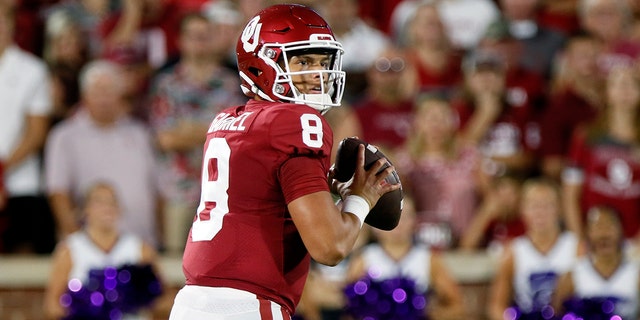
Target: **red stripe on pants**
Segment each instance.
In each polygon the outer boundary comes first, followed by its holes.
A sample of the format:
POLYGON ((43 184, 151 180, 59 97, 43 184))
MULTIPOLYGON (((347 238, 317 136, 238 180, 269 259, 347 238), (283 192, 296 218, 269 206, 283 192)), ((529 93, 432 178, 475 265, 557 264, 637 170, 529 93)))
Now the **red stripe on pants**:
POLYGON ((288 320, 286 319, 291 319, 291 316, 290 318, 288 311, 287 313, 286 309, 281 307, 280 309, 282 314, 283 319, 288 320))
POLYGON ((271 308, 271 302, 267 300, 262 299, 258 299, 260 304, 259 311, 260 309, 260 315, 262 320, 273 320, 273 318, 271 308))

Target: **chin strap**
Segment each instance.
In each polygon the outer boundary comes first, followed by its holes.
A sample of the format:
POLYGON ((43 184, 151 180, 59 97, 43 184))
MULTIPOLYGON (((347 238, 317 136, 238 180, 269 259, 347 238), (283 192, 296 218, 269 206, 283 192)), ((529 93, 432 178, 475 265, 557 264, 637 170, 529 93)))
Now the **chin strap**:
POLYGON ((324 114, 331 108, 332 100, 331 96, 328 94, 300 94, 296 100, 298 100, 297 104, 298 103, 306 104, 313 108, 317 110, 322 114, 324 114))

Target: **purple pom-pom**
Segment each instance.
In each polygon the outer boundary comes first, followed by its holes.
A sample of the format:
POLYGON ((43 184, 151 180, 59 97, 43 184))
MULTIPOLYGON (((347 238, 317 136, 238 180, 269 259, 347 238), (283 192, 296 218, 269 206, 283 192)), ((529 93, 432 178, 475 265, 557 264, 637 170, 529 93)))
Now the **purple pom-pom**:
POLYGON ((382 280, 367 275, 357 281, 347 285, 343 290, 347 299, 346 312, 357 319, 396 320, 404 319, 411 320, 423 320, 427 318, 425 309, 427 305, 426 292, 418 288, 414 280, 404 277, 400 277, 382 280))
POLYGON ((86 284, 80 284, 77 279, 72 279, 69 283, 69 290, 61 297, 61 303, 68 309, 68 315, 63 319, 68 320, 92 319, 101 320, 112 320, 121 319, 124 314, 134 313, 152 303, 163 292, 159 280, 150 265, 125 265, 119 268, 108 268, 90 271, 88 280, 86 284))
POLYGON ((506 309, 503 315, 503 319, 514 320, 558 320, 557 315, 554 309, 549 305, 542 306, 540 309, 531 311, 529 312, 525 312, 515 305, 506 309))
POLYGON ((563 305, 567 313, 561 318, 569 320, 578 319, 601 320, 622 319, 620 316, 615 314, 615 307, 619 300, 617 297, 598 297, 578 299, 574 297, 564 302, 563 305))

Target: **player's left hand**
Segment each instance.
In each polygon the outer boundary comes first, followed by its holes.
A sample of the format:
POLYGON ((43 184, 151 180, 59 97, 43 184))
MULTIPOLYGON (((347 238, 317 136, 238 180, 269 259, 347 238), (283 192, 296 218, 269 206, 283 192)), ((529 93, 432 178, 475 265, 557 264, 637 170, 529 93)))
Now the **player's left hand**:
POLYGON ((350 187, 353 181, 353 177, 349 180, 345 182, 341 182, 335 178, 335 164, 330 168, 329 175, 329 181, 330 189, 331 193, 338 195, 343 201, 350 193, 350 187))

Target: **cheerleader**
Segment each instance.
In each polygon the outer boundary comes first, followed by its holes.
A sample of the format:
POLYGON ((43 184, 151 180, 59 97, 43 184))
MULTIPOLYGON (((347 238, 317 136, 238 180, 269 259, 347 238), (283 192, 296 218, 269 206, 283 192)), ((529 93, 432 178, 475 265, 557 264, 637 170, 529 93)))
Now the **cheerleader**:
POLYGON ((162 285, 157 277, 158 269, 156 264, 157 256, 155 249, 133 235, 120 232, 117 226, 120 214, 118 202, 113 187, 104 183, 98 183, 89 189, 86 195, 84 208, 85 222, 83 229, 71 234, 58 244, 53 256, 51 274, 45 293, 44 304, 45 315, 49 319, 111 319, 116 318, 129 320, 138 319, 149 319, 142 312, 124 312, 110 308, 117 303, 119 308, 130 310, 142 306, 133 306, 139 302, 149 303, 162 293, 162 285), (126 265, 137 266, 141 268, 132 267, 125 272, 130 278, 126 280, 126 284, 142 284, 156 290, 145 292, 135 291, 129 285, 119 285, 124 281, 118 268, 126 265), (128 291, 129 295, 118 292, 118 287, 128 291), (151 266, 150 270, 141 266, 151 266), (102 292, 103 285, 107 289, 102 292))
POLYGON ((348 300, 347 307, 356 318, 367 316, 382 320, 397 319, 464 319, 465 313, 461 291, 440 256, 425 246, 414 242, 414 234, 416 219, 414 204, 410 197, 405 197, 403 212, 398 226, 391 231, 372 230, 377 241, 364 246, 361 251, 355 254, 350 263, 347 277, 352 284, 346 290, 348 300), (365 287, 379 297, 373 304, 361 303, 366 299, 358 300, 359 295, 366 297, 365 287), (409 306, 408 309, 401 306, 403 303, 409 306), (399 291, 395 289, 399 289, 404 293, 397 296, 399 291), (389 301, 390 307, 380 307, 386 305, 389 301))
POLYGON ((527 180, 522 188, 520 211, 525 223, 526 229, 525 235, 515 238, 505 250, 495 277, 491 286, 489 301, 489 318, 493 320, 512 319, 550 319, 555 313, 551 307, 551 297, 556 285, 557 277, 570 269, 576 261, 580 251, 579 240, 573 233, 562 231, 560 223, 560 198, 558 189, 555 183, 548 180, 527 180))
POLYGON ((627 259, 623 251, 623 233, 620 219, 616 211, 609 207, 597 206, 592 208, 587 212, 586 232, 589 254, 580 260, 575 267, 560 278, 554 300, 554 307, 562 310, 570 317, 596 320, 603 319, 638 319, 640 276, 640 269, 638 263, 627 259))

